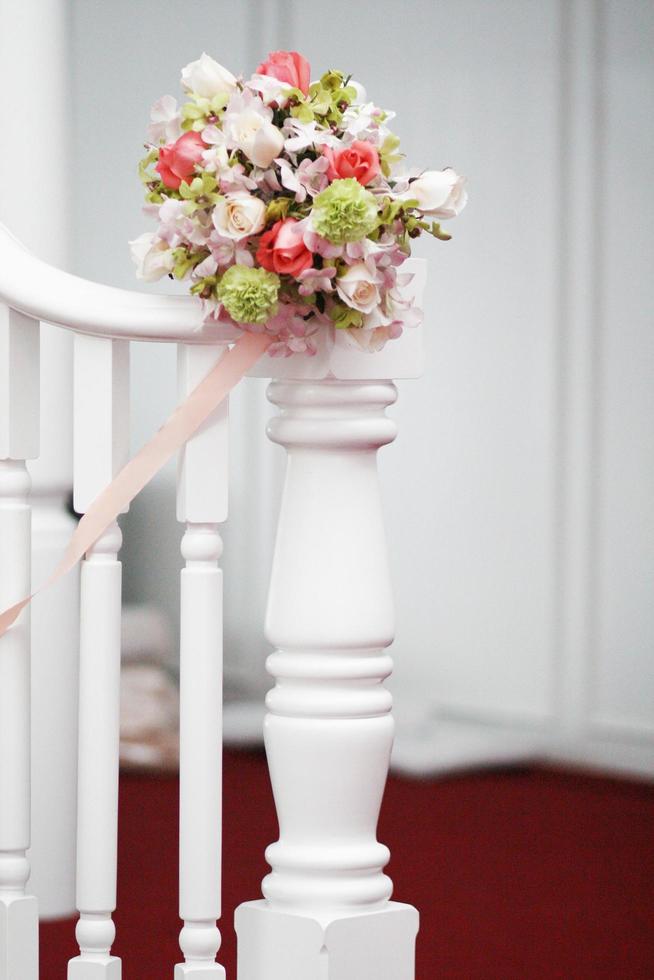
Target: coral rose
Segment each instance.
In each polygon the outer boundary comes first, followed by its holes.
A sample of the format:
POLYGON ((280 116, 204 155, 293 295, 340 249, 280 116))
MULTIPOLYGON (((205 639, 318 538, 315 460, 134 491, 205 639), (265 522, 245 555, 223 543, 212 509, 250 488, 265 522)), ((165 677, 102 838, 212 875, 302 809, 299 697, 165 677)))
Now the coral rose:
POLYGON ((330 147, 323 147, 323 154, 327 158, 329 165, 327 173, 330 180, 349 178, 354 178, 364 186, 371 182, 380 172, 380 164, 377 150, 371 143, 360 140, 355 140, 351 144, 335 150, 330 147))
POLYGON ((298 221, 292 218, 277 221, 271 229, 262 235, 256 255, 257 262, 265 269, 281 275, 288 275, 296 277, 303 271, 311 266, 313 261, 313 255, 307 248, 303 240, 303 230, 298 221))
POLYGON ((159 152, 159 159, 155 169, 159 174, 165 186, 174 189, 178 189, 183 180, 189 184, 194 174, 195 166, 202 158, 203 151, 208 147, 203 141, 199 133, 190 130, 173 143, 161 148, 159 152))
POLYGON ((299 52, 277 51, 269 54, 268 59, 258 66, 256 73, 260 75, 271 76, 301 91, 304 95, 308 95, 310 80, 310 64, 299 52))

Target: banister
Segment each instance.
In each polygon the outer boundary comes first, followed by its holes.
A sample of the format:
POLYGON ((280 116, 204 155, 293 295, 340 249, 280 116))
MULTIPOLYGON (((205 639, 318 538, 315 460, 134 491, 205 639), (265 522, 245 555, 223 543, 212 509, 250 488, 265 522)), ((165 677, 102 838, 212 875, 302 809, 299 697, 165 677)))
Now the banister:
POLYGON ((45 321, 81 333, 117 339, 208 344, 220 342, 215 327, 204 326, 201 305, 194 297, 151 294, 117 288, 90 281, 58 269, 36 257, 0 222, 0 301, 32 318, 45 321))

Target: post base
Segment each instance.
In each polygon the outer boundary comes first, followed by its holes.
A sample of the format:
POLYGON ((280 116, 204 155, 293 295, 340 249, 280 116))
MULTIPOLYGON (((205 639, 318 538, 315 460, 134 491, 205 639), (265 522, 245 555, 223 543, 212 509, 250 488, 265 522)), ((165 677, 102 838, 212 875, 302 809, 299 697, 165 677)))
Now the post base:
POLYGON ((121 980, 122 973, 121 966, 121 958, 109 955, 96 960, 90 960, 86 958, 77 957, 69 961, 68 966, 67 980, 121 980))
POLYGON ((0 897, 0 980, 13 980, 17 978, 24 980, 38 980, 38 911, 36 898, 32 896, 19 896, 14 898, 0 897))
POLYGON ((264 900, 242 904, 236 911, 235 925, 238 938, 238 980, 415 980, 415 940, 419 923, 418 911, 412 906, 391 902, 378 911, 326 914, 285 912, 273 908, 264 900))
POLYGON ((186 962, 181 964, 176 964, 174 972, 174 980, 186 980, 187 977, 191 980, 226 980, 226 975, 225 968, 217 963, 213 964, 186 962))

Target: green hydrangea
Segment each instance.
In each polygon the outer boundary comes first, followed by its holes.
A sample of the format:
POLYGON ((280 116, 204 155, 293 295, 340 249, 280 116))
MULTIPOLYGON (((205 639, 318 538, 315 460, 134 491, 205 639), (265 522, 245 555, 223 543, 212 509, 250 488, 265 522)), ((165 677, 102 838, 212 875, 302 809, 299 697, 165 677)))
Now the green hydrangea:
POLYGON ((317 233, 335 244, 341 244, 362 239, 376 228, 378 221, 376 198, 354 178, 336 179, 315 198, 312 214, 313 225, 317 233))
POLYGON ((277 312, 280 281, 278 276, 261 268, 253 268, 242 265, 234 265, 227 269, 222 277, 218 286, 218 297, 232 319, 239 323, 264 323, 277 312))

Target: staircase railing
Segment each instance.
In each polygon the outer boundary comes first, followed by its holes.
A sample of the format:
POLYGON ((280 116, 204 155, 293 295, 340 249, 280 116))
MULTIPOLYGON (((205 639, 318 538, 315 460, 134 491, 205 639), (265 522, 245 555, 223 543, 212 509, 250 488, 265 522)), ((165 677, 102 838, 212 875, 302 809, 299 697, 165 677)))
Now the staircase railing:
MULTIPOLYGON (((391 698, 381 685, 393 666, 385 650, 393 638, 392 602, 376 469, 376 450, 395 438, 395 425, 384 413, 397 397, 391 378, 420 374, 420 334, 416 332, 373 356, 338 345, 322 359, 270 360, 251 373, 274 378, 268 397, 282 412, 269 426, 269 436, 288 450, 289 462, 272 573, 266 633, 276 648, 267 665, 276 682, 269 695, 265 737, 281 837, 266 853, 273 872, 264 880, 264 900, 245 904, 238 910, 239 980, 412 980, 417 914, 411 907, 390 902, 391 882, 382 872, 390 852, 375 839, 392 738, 391 698)), ((30 591, 30 483, 25 461, 38 456, 39 321, 74 330, 74 490, 76 511, 83 513, 126 461, 128 446, 129 349, 131 340, 176 342, 180 393, 184 397, 204 378, 224 352, 194 299, 125 291, 77 278, 35 258, 0 224, 0 610, 30 591)), ((220 524, 227 518, 228 409, 225 401, 184 447, 178 464, 177 518, 185 527, 182 540, 180 670, 180 946, 185 959, 175 967, 175 980, 224 977, 224 969, 215 962, 219 944, 221 853, 222 580, 220 524)), ((69 962, 68 980, 120 980, 121 962, 112 953, 116 899, 121 585, 121 531, 114 522, 86 553, 81 572, 77 853, 78 956, 69 962)), ((38 920, 36 900, 28 894, 30 819, 30 648, 28 607, 0 641, 0 980, 38 980, 38 920)))

